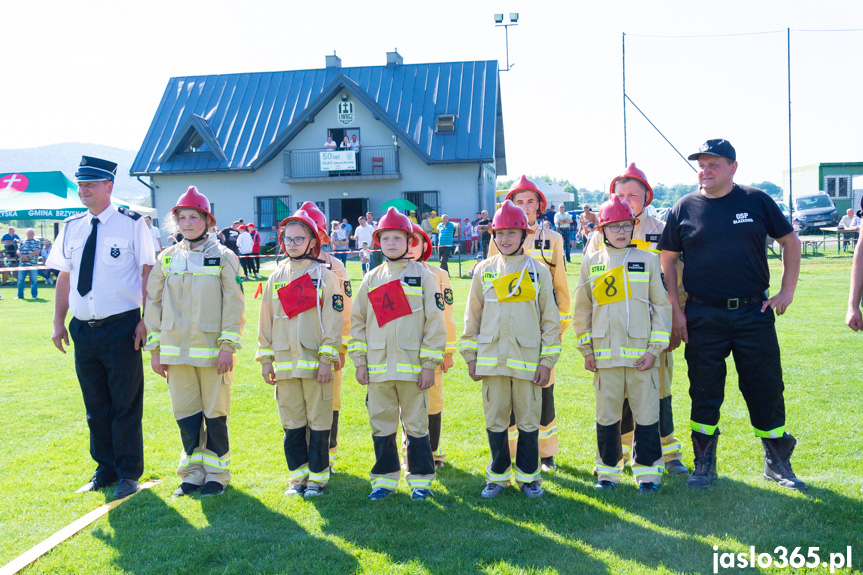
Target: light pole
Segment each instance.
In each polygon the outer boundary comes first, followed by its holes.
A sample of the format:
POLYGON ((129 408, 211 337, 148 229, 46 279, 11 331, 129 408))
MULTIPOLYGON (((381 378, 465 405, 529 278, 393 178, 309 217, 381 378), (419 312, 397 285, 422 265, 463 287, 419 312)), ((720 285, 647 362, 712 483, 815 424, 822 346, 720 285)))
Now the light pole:
POLYGON ((499 69, 500 72, 509 71, 515 64, 509 64, 508 45, 508 28, 511 26, 517 26, 519 15, 518 13, 509 13, 510 23, 507 24, 503 23, 504 19, 504 13, 496 14, 494 16, 496 27, 504 27, 506 40, 506 52, 507 64, 506 68, 499 69))

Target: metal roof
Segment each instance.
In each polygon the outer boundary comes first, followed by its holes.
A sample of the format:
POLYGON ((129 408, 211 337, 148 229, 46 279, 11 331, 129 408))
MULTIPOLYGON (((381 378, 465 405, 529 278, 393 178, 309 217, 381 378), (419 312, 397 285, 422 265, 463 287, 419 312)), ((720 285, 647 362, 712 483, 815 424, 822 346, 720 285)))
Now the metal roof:
POLYGON ((397 134, 402 145, 409 147, 428 164, 478 162, 496 163, 499 176, 506 173, 497 61, 464 62, 335 68, 293 71, 178 77, 170 79, 149 129, 130 171, 131 175, 224 171, 252 171, 273 158, 299 133, 330 100, 345 90, 349 91, 397 134), (435 123, 439 114, 456 114, 455 134, 435 134, 435 123), (209 153, 177 153, 186 143, 191 129, 201 136, 204 145, 198 149, 209 153))

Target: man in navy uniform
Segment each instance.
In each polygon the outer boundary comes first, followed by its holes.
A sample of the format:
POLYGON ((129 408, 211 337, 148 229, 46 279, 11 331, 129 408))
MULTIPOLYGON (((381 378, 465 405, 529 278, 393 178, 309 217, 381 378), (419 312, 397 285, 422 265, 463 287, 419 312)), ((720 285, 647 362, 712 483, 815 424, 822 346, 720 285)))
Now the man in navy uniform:
POLYGON ((93 491, 118 483, 113 493, 117 499, 136 493, 143 466, 142 412, 143 408, 143 370, 141 352, 147 334, 141 316, 148 274, 155 262, 152 240, 145 221, 139 214, 112 205, 111 196, 117 164, 101 159, 83 156, 76 174, 79 198, 89 211, 67 219, 46 264, 60 272, 57 282, 52 342, 63 354, 71 336, 74 346, 76 371, 82 391, 90 434, 90 452, 97 465, 95 473, 77 492, 93 491), (70 307, 73 315, 68 332, 64 324, 70 307))

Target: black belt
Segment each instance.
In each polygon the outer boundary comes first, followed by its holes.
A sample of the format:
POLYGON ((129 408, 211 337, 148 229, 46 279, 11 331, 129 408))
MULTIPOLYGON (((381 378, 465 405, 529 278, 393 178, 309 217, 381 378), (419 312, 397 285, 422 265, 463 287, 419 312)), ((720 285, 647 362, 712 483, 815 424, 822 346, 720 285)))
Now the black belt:
POLYGON ((126 312, 124 312, 96 320, 85 321, 81 322, 88 325, 93 328, 97 328, 107 324, 124 318, 131 315, 139 313, 140 309, 133 309, 126 312))
POLYGON ((724 299, 708 298, 687 294, 688 301, 698 303, 712 307, 724 308, 730 310, 734 310, 742 307, 761 303, 767 299, 767 289, 765 291, 748 297, 724 299))

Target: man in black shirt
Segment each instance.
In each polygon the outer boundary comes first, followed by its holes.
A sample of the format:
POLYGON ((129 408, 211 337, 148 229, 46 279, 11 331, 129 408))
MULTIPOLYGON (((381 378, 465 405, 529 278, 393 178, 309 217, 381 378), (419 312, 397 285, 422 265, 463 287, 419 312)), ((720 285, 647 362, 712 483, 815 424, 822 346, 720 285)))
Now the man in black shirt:
POLYGON ((490 231, 491 222, 488 217, 488 210, 482 210, 480 219, 477 222, 478 230, 480 234, 481 243, 481 247, 483 258, 488 258, 488 250, 491 237, 490 231))
POLYGON ((732 352, 739 378, 739 386, 746 401, 755 435, 763 441, 765 465, 764 476, 784 487, 805 490, 807 486, 794 475, 789 461, 797 440, 785 431, 784 388, 774 314, 783 315, 792 301, 799 275, 801 244, 774 201, 761 190, 735 184, 733 179, 737 166, 735 149, 725 139, 708 140, 689 160, 698 160, 700 189, 680 199, 670 213, 658 246, 662 250, 660 258, 667 285, 677 285, 677 261, 684 258, 683 286, 688 296, 684 314, 673 289, 671 349, 684 342, 690 382, 692 439, 695 456, 695 470, 687 482, 690 487, 707 488, 716 477, 716 449, 719 433, 720 408, 723 402, 726 372, 725 358, 732 352), (782 247, 783 274, 780 291, 768 299, 769 276, 765 245, 767 235, 776 239, 782 247))
POLYGON ((237 240, 240 234, 239 230, 240 222, 234 221, 231 227, 226 227, 218 234, 224 246, 229 249, 237 255, 239 255, 237 244, 237 240))

